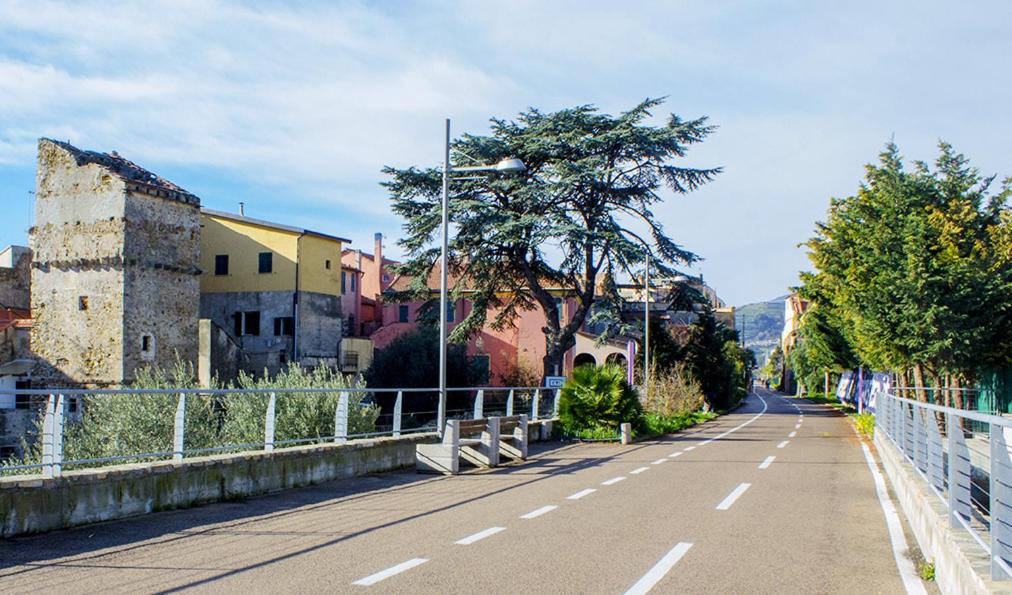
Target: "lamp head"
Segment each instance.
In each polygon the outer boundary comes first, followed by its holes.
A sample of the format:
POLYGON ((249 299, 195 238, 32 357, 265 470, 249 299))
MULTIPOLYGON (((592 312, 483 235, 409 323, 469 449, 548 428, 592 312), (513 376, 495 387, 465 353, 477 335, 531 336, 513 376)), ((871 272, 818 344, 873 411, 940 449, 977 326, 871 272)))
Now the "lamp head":
POLYGON ((522 173, 527 169, 522 160, 515 158, 505 158, 495 165, 495 170, 502 173, 522 173))

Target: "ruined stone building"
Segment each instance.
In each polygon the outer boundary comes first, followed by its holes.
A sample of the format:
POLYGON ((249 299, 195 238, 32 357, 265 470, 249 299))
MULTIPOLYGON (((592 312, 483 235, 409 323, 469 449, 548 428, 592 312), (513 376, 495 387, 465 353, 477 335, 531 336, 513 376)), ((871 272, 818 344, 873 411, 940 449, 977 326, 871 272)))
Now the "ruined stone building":
POLYGON ((62 142, 42 138, 39 142, 35 225, 29 233, 33 259, 31 276, 32 352, 44 370, 41 376, 45 383, 96 386, 119 385, 132 380, 138 367, 149 364, 171 366, 177 358, 195 364, 198 344, 200 219, 199 198, 116 154, 81 150, 62 142))
POLYGON ((201 219, 201 252, 200 315, 234 338, 246 358, 241 368, 256 374, 274 373, 290 361, 306 366, 338 366, 344 321, 342 315, 342 247, 348 240, 322 233, 225 212, 203 209, 201 219))

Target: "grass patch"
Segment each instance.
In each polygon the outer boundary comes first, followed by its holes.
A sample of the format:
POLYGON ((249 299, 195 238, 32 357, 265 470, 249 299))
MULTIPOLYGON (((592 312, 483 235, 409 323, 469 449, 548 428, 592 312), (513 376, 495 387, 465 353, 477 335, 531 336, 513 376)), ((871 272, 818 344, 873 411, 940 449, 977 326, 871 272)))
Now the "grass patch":
POLYGON ((923 562, 918 565, 918 573, 921 579, 925 581, 934 581, 935 577, 935 569, 934 564, 923 562))
POLYGON ((716 418, 718 414, 711 412, 693 411, 695 412, 681 412, 668 416, 664 416, 654 413, 649 413, 645 414, 646 435, 659 435, 677 432, 703 422, 716 418))
POLYGON ((859 414, 850 414, 859 432, 870 439, 874 437, 875 421, 875 416, 870 413, 863 413, 859 414))

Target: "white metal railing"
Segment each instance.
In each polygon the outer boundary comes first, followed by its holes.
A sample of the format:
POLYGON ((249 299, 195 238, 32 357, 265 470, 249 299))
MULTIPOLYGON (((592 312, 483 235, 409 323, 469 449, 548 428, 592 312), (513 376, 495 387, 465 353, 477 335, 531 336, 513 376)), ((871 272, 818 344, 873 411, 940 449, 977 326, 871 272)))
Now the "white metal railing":
MULTIPOLYGON (((180 463, 184 457, 225 451, 260 450, 271 452, 276 448, 301 444, 330 442, 341 443, 354 439, 387 436, 396 437, 411 433, 436 432, 437 410, 430 408, 439 392, 438 388, 294 388, 290 389, 236 389, 232 390, 178 389, 41 389, 5 391, 1 393, 27 396, 36 400, 42 407, 40 433, 33 438, 41 443, 41 461, 22 464, 0 464, 0 474, 40 473, 45 477, 59 477, 66 467, 116 463, 134 460, 169 459, 180 463), (146 452, 131 452, 110 456, 87 458, 65 458, 65 429, 75 422, 68 413, 70 403, 118 395, 163 395, 168 398, 167 405, 173 408, 171 449, 146 452), (266 398, 266 410, 262 421, 263 441, 231 443, 199 448, 187 448, 187 400, 197 397, 266 398), (288 396, 304 398, 336 396, 332 435, 301 436, 278 440, 276 435, 279 399, 288 396), (360 398, 359 407, 374 405, 383 397, 393 401, 389 412, 380 412, 373 431, 353 433, 349 431, 352 396, 360 398), (413 398, 424 406, 405 409, 405 402, 413 398), (404 427, 409 418, 413 427, 404 427)), ((558 389, 543 387, 465 387, 446 389, 449 394, 465 394, 456 401, 469 401, 469 407, 446 410, 447 419, 476 419, 491 415, 528 414, 531 420, 557 418, 559 405, 558 389)))
POLYGON ((966 531, 989 553, 992 580, 1006 580, 1012 578, 1012 457, 1008 445, 1012 440, 1012 418, 924 403, 887 393, 881 396, 876 408, 876 429, 896 446, 912 469, 927 482, 931 490, 946 507, 950 526, 953 531, 966 531))

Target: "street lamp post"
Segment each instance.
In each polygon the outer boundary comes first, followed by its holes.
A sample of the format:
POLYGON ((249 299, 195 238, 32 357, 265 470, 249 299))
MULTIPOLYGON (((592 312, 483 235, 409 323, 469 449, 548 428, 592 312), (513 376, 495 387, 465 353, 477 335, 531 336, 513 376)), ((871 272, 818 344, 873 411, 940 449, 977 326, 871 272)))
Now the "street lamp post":
POLYGON ((440 334, 439 357, 439 400, 437 418, 437 428, 439 435, 443 435, 446 419, 447 387, 447 369, 448 329, 447 324, 448 304, 448 258, 449 190, 450 174, 456 172, 482 172, 497 171, 501 173, 521 173, 527 169, 521 160, 513 158, 506 158, 493 165, 485 165, 453 168, 450 164, 451 146, 451 122, 448 117, 445 122, 445 137, 442 181, 441 230, 440 291, 440 334))
POLYGON ((644 398, 649 400, 650 364, 649 353, 650 349, 649 344, 649 326, 650 304, 650 289, 649 285, 650 265, 650 255, 648 250, 646 255, 645 264, 645 299, 644 350, 644 398))

